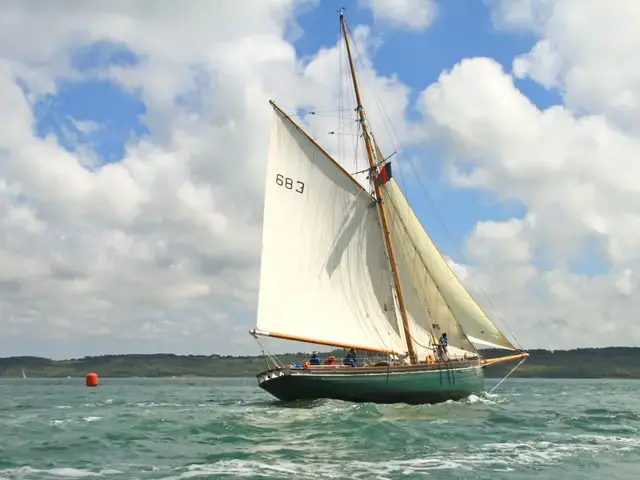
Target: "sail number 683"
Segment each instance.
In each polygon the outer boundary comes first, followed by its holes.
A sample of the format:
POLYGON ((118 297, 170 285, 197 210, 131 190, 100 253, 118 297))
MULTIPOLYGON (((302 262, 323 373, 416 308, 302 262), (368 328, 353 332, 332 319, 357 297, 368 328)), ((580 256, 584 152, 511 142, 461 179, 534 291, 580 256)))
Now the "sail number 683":
POLYGON ((285 177, 280 174, 276 174, 276 184, 290 190, 293 190, 295 185, 295 192, 301 194, 304 192, 305 184, 300 181, 295 181, 289 177, 285 177))

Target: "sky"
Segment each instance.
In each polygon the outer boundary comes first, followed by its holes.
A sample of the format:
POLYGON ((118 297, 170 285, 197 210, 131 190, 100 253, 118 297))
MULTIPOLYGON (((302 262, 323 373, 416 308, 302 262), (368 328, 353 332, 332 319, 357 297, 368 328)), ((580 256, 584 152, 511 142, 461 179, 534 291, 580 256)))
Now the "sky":
MULTIPOLYGON (((396 152, 394 174, 424 225, 464 283, 499 327, 505 325, 523 348, 565 348, 640 344, 640 248, 640 92, 638 2, 567 0, 287 0, 150 1, 5 0, 0 9, 0 356, 29 355, 63 358, 116 353, 260 354, 260 349, 247 332, 254 326, 257 305, 262 213, 271 98, 290 112, 334 111, 349 94, 342 79, 337 8, 344 6, 359 56, 365 107, 385 155, 396 152)), ((337 157, 347 159, 345 143, 327 135, 340 119, 300 117, 300 121, 337 157)), ((297 350, 275 343, 275 351, 297 350)))

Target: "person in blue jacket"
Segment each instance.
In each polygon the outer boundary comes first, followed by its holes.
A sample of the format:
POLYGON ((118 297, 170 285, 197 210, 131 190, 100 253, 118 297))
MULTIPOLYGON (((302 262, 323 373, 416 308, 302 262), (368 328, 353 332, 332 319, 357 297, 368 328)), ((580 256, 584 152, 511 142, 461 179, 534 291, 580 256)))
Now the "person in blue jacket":
POLYGON ((314 351, 311 356, 309 360, 309 364, 312 365, 320 365, 321 363, 320 357, 317 351, 314 351))
POLYGON ((355 349, 351 348, 347 354, 343 361, 343 365, 346 365, 354 367, 356 366, 357 362, 355 349))
POLYGON ((442 360, 446 360, 448 358, 448 354, 447 349, 448 343, 447 334, 443 333, 439 340, 438 350, 441 358, 442 360))

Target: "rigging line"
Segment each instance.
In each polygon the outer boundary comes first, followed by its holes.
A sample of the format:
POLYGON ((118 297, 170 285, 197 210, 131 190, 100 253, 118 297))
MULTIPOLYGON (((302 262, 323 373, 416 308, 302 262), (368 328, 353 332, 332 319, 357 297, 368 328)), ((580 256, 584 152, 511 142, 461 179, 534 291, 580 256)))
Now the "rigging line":
POLYGON ((350 130, 353 137, 352 142, 353 156, 352 163, 352 167, 355 171, 358 167, 358 156, 360 149, 360 143, 361 145, 360 139, 362 132, 361 128, 362 126, 359 121, 354 124, 350 124, 350 130))
MULTIPOLYGON (((353 160, 354 170, 357 169, 358 163, 358 159, 360 144, 358 138, 355 138, 353 146, 353 160)), ((361 126, 358 120, 356 127, 356 133, 359 137, 360 133, 360 128, 361 126)), ((353 125, 355 124, 351 124, 350 127, 353 134, 353 125)), ((369 194, 373 193, 368 190, 367 190, 369 194)), ((355 178, 353 173, 351 176, 355 178)))
MULTIPOLYGON (((403 247, 402 249, 396 248, 397 259, 403 262, 404 265, 408 265, 415 264, 420 260, 415 257, 419 256, 415 248, 412 252, 403 247)), ((418 287, 415 280, 416 279, 415 268, 411 273, 411 282, 403 283, 402 287, 405 294, 411 293, 412 298, 416 299, 420 297, 420 292, 418 292, 418 287), (411 287, 407 286, 407 283, 411 283, 411 287)), ((398 223, 400 221, 398 215, 391 215, 395 206, 392 201, 389 204, 391 208, 389 209, 390 215, 390 231, 395 231, 398 223)), ((425 330, 419 323, 412 314, 414 325, 426 331, 430 335, 434 335, 429 324, 425 330)), ((415 341, 415 335, 411 333, 411 330, 416 330, 414 326, 409 332, 411 340, 415 341)), ((418 345, 428 349, 429 348, 416 341, 418 345)), ((427 311, 429 311, 429 307, 427 304, 427 311)), ((420 300, 417 301, 421 304, 420 300)))
MULTIPOLYGON (((406 264, 414 266, 411 272, 412 282, 412 292, 414 298, 422 296, 418 290, 419 286, 415 280, 417 276, 418 264, 421 264, 426 270, 426 266, 420 257, 416 247, 409 236, 399 215, 391 215, 392 229, 398 228, 397 225, 403 230, 408 241, 404 244, 410 244, 412 248, 403 248, 399 253, 401 258, 406 264)), ((434 338, 437 334, 432 329, 432 324, 427 324, 426 332, 434 338)), ((428 296, 425 296, 427 313, 429 314, 429 318, 433 318, 430 307, 428 296)), ((426 286, 429 276, 428 270, 424 278, 420 275, 420 283, 426 286)), ((398 210, 398 206, 392 199, 388 199, 390 202, 391 212, 398 210)), ((415 319, 414 322, 418 327, 423 328, 415 319)), ((413 335, 410 336, 414 339, 413 335)), ((424 348, 428 348, 422 345, 424 348)))
MULTIPOLYGON (((340 109, 333 109, 317 110, 319 109, 307 111, 306 113, 310 115, 322 115, 328 113, 334 113, 336 112, 343 113, 347 111, 350 111, 350 109, 342 108, 338 108, 340 109)), ((340 89, 341 85, 339 85, 340 89)))
MULTIPOLYGON (((391 298, 391 306, 393 314, 393 321, 398 330, 395 330, 392 324, 388 321, 390 327, 394 329, 397 333, 402 328, 400 324, 400 319, 398 316, 398 310, 399 306, 396 305, 397 301, 397 290, 392 279, 392 274, 384 279, 389 281, 388 287, 391 298)), ((384 232, 382 231, 381 216, 380 210, 376 208, 378 222, 379 222, 381 236, 384 244, 384 254, 387 260, 386 264, 385 273, 390 274, 389 252, 387 245, 384 241, 384 232)), ((374 189, 373 184, 376 180, 374 176, 374 171, 366 178, 369 180, 369 185, 372 190, 374 189)), ((358 130, 359 132, 362 126, 363 125, 359 124, 358 130)), ((390 330, 387 334, 391 335, 390 330)), ((359 145, 358 141, 355 145, 359 145)), ((377 202, 377 198, 373 200, 377 202)), ((388 315, 386 320, 389 320, 388 315)))
MULTIPOLYGON (((357 55, 357 60, 363 69, 369 85, 372 91, 374 99, 379 109, 383 116, 383 123, 388 136, 396 153, 398 150, 398 146, 394 141, 392 134, 391 136, 390 127, 399 144, 400 142, 399 136, 386 110, 373 81, 373 76, 369 70, 360 53, 355 42, 353 42, 357 55)), ((406 185, 404 177, 404 172, 402 168, 399 168, 399 174, 402 185, 406 185)), ((414 169, 414 173, 418 176, 414 169)))
MULTIPOLYGON (((451 383, 455 384, 455 377, 453 373, 453 368, 451 358, 448 354, 446 359, 440 355, 442 361, 438 361, 438 365, 440 373, 440 380, 442 384, 442 373, 441 364, 445 364, 445 368, 447 368, 447 375, 451 383)), ((423 345, 419 342, 414 339, 413 335, 411 335, 412 340, 417 344, 427 350, 432 350, 433 354, 436 359, 438 358, 437 350, 437 346, 428 347, 423 345)))
POLYGON ((431 350, 434 351, 435 349, 433 346, 429 347, 430 346, 426 346, 417 341, 413 335, 412 333, 411 337, 414 342, 418 345, 427 350, 431 350))
MULTIPOLYGON (((307 114, 312 115, 316 115, 326 113, 334 113, 338 112, 351 111, 351 109, 346 109, 340 108, 342 109, 322 109, 306 110, 301 113, 293 114, 288 114, 289 116, 300 115, 305 115, 307 114)), ((298 106, 282 104, 278 103, 278 107, 279 107, 283 110, 292 110, 294 111, 301 110, 298 106)))
MULTIPOLYGON (((361 62, 366 77, 373 94, 374 99, 383 117, 382 125, 383 124, 394 151, 388 158, 394 155, 396 155, 399 149, 399 137, 394 129, 393 131, 398 140, 398 144, 397 145, 394 141, 389 127, 394 128, 390 118, 385 109, 382 101, 373 81, 373 74, 372 76, 363 60, 361 62)), ((405 173, 399 158, 398 159, 397 164, 399 168, 397 174, 401 184, 406 189, 408 183, 405 178, 405 173)))
MULTIPOLYGON (((352 161, 352 169, 355 170, 358 168, 358 156, 360 151, 366 151, 366 149, 361 149, 361 143, 360 138, 362 134, 362 125, 359 120, 358 123, 351 126, 351 131, 354 136, 352 140, 352 147, 354 155, 352 161)), ((348 56, 346 53, 346 42, 345 44, 345 53, 344 58, 345 70, 347 78, 349 97, 352 111, 356 111, 357 107, 357 100, 354 89, 350 85, 351 80, 350 73, 350 66, 348 56), (356 109, 353 108, 355 104, 356 109)))
MULTIPOLYGON (((356 135, 344 133, 332 133, 328 132, 328 133, 312 137, 316 142, 321 143, 320 140, 323 139, 328 138, 330 135, 336 137, 353 137, 356 135)), ((342 163, 343 162, 338 161, 339 164, 344 167, 342 163)))
MULTIPOLYGON (((434 203, 417 173, 418 172, 409 158, 408 162, 415 175, 417 181, 430 204, 440 224, 454 248, 456 252, 466 265, 467 262, 464 256, 453 239, 442 218, 438 213, 434 203)), ((518 346, 522 347, 515 336, 498 311, 481 285, 476 284, 476 286, 481 292, 483 296, 487 301, 498 318, 518 346)), ((451 272, 455 275, 455 273, 451 272)))
MULTIPOLYGON (((358 121, 358 120, 355 120, 349 124, 345 125, 342 126, 335 130, 328 132, 328 134, 337 134, 335 133, 340 131, 339 130, 350 127, 354 124, 359 122, 358 121)), ((351 135, 349 134, 343 134, 346 135, 351 135)))
MULTIPOLYGON (((339 43, 338 48, 338 59, 337 57, 339 71, 338 78, 338 91, 339 125, 339 129, 342 129, 344 124, 344 116, 343 93, 343 67, 341 59, 342 57, 342 50, 343 46, 342 43, 341 26, 341 22, 338 27, 338 35, 339 43)), ((341 158, 343 151, 343 142, 341 137, 338 142, 338 151, 341 158)))
MULTIPOLYGON (((268 357, 270 357, 274 360, 274 364, 277 366, 279 365, 284 366, 284 364, 275 354, 271 354, 265 346, 259 340, 257 335, 252 335, 255 339, 261 348, 262 351, 267 353, 268 357)), ((268 362, 267 360, 267 365, 270 369, 268 362)))
MULTIPOLYGON (((456 252, 465 264, 467 263, 466 259, 458 247, 452 236, 438 213, 434 203, 428 194, 417 173, 417 171, 409 157, 406 158, 423 192, 427 198, 438 220, 445 232, 456 252)), ((396 151, 398 150, 397 146, 394 141, 389 132, 389 126, 399 143, 400 141, 399 136, 393 124, 382 103, 379 95, 370 75, 365 75, 368 79, 374 98, 384 117, 384 123, 393 146, 396 151)), ((500 320, 500 322, 511 336, 517 346, 522 350, 522 346, 506 323, 481 285, 476 284, 483 296, 487 301, 493 311, 500 320)), ((360 55, 355 45, 355 49, 358 54, 358 58, 366 74, 369 73, 367 66, 360 58, 360 55)), ((402 169, 399 169, 401 178, 403 179, 402 169)))
POLYGON ((261 348, 261 350, 263 357, 264 357, 267 369, 270 370, 271 368, 270 364, 269 364, 265 350, 261 348))
MULTIPOLYGON (((359 136, 354 137, 354 140, 356 148, 356 154, 354 158, 354 170, 357 170, 357 149, 359 145, 359 139, 362 135, 357 135, 359 136)), ((361 108, 361 105, 358 105, 358 98, 357 100, 356 95, 355 88, 352 92, 352 96, 353 96, 355 100, 356 108, 361 108)), ((360 132, 362 128, 363 130, 364 125, 361 124, 356 127, 357 132, 360 132)), ((395 310, 395 301, 394 304, 394 313, 396 313, 395 310)), ((346 38, 345 41, 345 46, 347 46, 346 42, 346 38)), ((345 34, 347 33, 349 32, 345 32, 345 34)))
MULTIPOLYGON (((303 112, 301 113, 289 114, 290 117, 297 117, 301 118, 309 116, 319 117, 326 118, 332 118, 341 119, 346 117, 339 115, 319 114, 315 114, 308 112, 303 112)), ((357 119, 353 118, 348 118, 345 120, 357 121, 357 119)))
MULTIPOLYGON (((342 23, 340 20, 339 31, 339 35, 341 48, 339 57, 341 70, 342 74, 341 81, 345 81, 349 85, 346 89, 347 94, 352 105, 357 105, 357 100, 355 97, 355 92, 350 85, 351 80, 350 73, 350 67, 348 57, 346 54, 347 46, 343 35, 342 34, 342 23)), ((353 134, 352 146, 354 153, 352 170, 357 170, 358 166, 358 158, 359 140, 357 137, 360 131, 360 124, 355 126, 355 134, 354 131, 354 126, 352 123, 351 130, 353 134)), ((344 93, 342 97, 343 103, 339 106, 343 109, 346 105, 346 101, 344 93)), ((342 91, 343 93, 345 88, 344 83, 341 83, 342 91)), ((351 112, 355 111, 353 107, 347 109, 351 112)))
MULTIPOLYGON (((465 264, 468 263, 457 244, 453 239, 451 234, 441 216, 439 215, 434 202, 428 193, 417 172, 417 170, 410 158, 406 158, 409 165, 413 172, 415 177, 437 218, 441 226, 445 232, 455 251, 465 264)), ((522 347, 515 335, 503 318, 483 288, 478 283, 474 282, 476 287, 478 288, 503 326, 512 338, 515 344, 522 349, 522 347)), ((402 170, 400 168, 400 174, 403 178, 402 170)), ((391 126, 393 128, 392 123, 391 126)))
MULTIPOLYGON (((354 143, 354 168, 357 168, 358 160, 358 154, 360 147, 360 142, 356 139, 354 143)), ((359 123, 356 129, 356 132, 359 136, 360 130, 360 126, 359 123)), ((352 130, 353 132, 353 127, 352 130)))
MULTIPOLYGON (((386 111, 375 86, 371 75, 362 55, 361 55, 356 42, 353 42, 356 55, 356 60, 363 70, 367 78, 367 82, 370 86, 376 104, 379 110, 383 115, 383 123, 389 139, 390 139, 395 151, 381 162, 382 159, 378 159, 382 164, 398 152, 392 137, 388 124, 393 125, 386 111), (387 122, 384 121, 386 118, 387 122)), ((402 184, 406 184, 404 172, 399 162, 399 178, 402 184)), ((373 130, 369 133, 376 144, 376 152, 381 152, 373 130)), ((370 126, 369 116, 367 120, 370 126)), ((430 327, 428 333, 432 333, 430 327)), ((413 341, 413 335, 410 335, 413 341)), ((417 255, 417 251, 413 252, 417 255)))
MULTIPOLYGON (((416 253, 416 257, 424 267, 426 272, 435 288, 437 293, 442 299, 443 302, 447 308, 453 320, 464 337, 473 347, 477 353, 477 350, 468 337, 459 321, 456 317, 449 302, 445 297, 441 290, 441 288, 436 281, 426 263, 422 257, 414 240, 408 233, 407 226, 400 215, 394 215, 402 227, 409 244, 411 245, 416 253)), ((398 205, 393 199, 389 198, 391 207, 397 212, 399 211, 398 205)))
POLYGON ((527 357, 523 357, 519 363, 504 377, 488 392, 489 395, 500 386, 503 382, 505 380, 525 361, 527 357))
MULTIPOLYGON (((353 43, 356 54, 356 60, 362 68, 365 76, 373 94, 374 100, 383 116, 383 124, 394 149, 394 150, 398 150, 397 146, 394 144, 392 136, 388 126, 394 127, 384 107, 384 105, 373 82, 373 76, 364 61, 364 58, 359 51, 355 40, 353 43)), ((399 174, 404 185, 404 176, 401 168, 399 174)), ((399 138, 394 128, 394 134, 399 138)))

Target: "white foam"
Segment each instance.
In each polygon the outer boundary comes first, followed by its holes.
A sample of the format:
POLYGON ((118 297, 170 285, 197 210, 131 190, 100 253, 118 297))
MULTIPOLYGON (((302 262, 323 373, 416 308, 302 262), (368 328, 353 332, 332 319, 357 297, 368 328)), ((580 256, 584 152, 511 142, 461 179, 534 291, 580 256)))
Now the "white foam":
POLYGON ((74 478, 93 477, 100 476, 100 474, 89 471, 90 470, 64 467, 54 468, 45 470, 43 469, 38 469, 27 466, 26 467, 14 468, 0 470, 0 475, 7 475, 7 477, 0 477, 1 478, 11 478, 9 479, 23 478, 27 475, 40 474, 47 474, 51 476, 65 478, 74 478))
POLYGON ((183 406, 181 404, 169 403, 165 403, 145 402, 137 402, 133 403, 125 403, 125 406, 136 406, 146 408, 169 407, 179 407, 183 406))
POLYGON ((252 460, 229 460, 207 464, 191 465, 183 472, 163 480, 178 480, 190 478, 224 476, 240 477, 289 478, 293 479, 308 478, 390 479, 402 475, 426 475, 433 470, 461 470, 470 472, 482 466, 483 471, 511 472, 520 467, 553 465, 577 453, 585 453, 592 455, 606 451, 620 451, 624 448, 636 450, 640 449, 640 439, 612 436, 584 435, 569 437, 574 441, 569 444, 547 441, 536 441, 489 443, 460 451, 440 451, 414 459, 370 461, 358 461, 349 456, 341 457, 338 450, 332 453, 319 450, 315 459, 297 463, 286 461, 263 462, 252 460), (583 441, 575 443, 576 439, 583 441))

